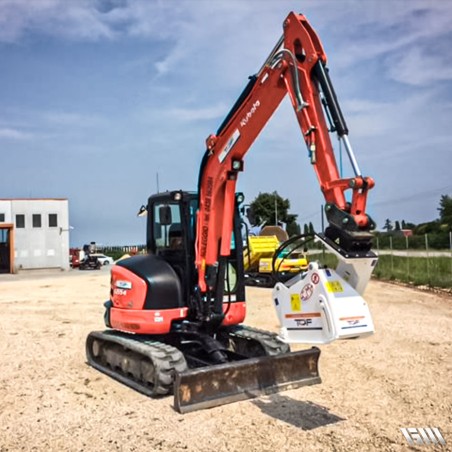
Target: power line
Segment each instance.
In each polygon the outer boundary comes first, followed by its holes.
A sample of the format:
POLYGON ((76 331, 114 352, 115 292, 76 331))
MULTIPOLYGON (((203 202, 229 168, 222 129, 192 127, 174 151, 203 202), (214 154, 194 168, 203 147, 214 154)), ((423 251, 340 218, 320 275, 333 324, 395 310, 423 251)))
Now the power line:
POLYGON ((312 213, 307 215, 307 216, 301 218, 297 221, 304 221, 314 217, 321 214, 320 213, 319 211, 318 211, 316 211, 312 213))
POLYGON ((397 204, 401 202, 413 200, 417 200, 431 196, 445 191, 452 190, 452 184, 444 187, 428 190, 414 194, 388 200, 379 201, 375 202, 371 202, 368 204, 372 207, 382 205, 392 205, 397 204))

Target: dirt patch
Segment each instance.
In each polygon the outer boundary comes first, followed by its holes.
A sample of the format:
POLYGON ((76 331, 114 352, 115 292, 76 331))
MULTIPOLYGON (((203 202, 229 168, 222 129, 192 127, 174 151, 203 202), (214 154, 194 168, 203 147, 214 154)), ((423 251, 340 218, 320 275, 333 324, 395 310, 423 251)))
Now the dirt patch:
MULTIPOLYGON (((376 450, 400 451, 409 449, 399 427, 439 427, 448 444, 448 450, 452 450, 452 402, 451 391, 452 371, 452 298, 373 281, 369 285, 365 297, 369 303, 377 330, 373 337, 361 340, 337 342, 321 348, 320 368, 323 384, 183 415, 176 413, 172 407, 172 398, 150 399, 141 395, 87 366, 85 362, 84 341, 89 331, 103 329, 103 302, 108 298, 109 272, 104 269, 94 272, 59 272, 0 277, 0 370, 0 451, 217 451, 353 451, 376 450)), ((279 329, 268 289, 248 288, 248 325, 275 331, 279 329)))

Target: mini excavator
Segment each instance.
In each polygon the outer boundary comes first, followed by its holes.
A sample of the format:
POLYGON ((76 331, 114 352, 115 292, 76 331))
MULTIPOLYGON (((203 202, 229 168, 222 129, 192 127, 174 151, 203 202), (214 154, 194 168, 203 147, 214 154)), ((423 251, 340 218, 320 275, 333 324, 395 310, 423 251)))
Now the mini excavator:
POLYGON ((371 248, 373 221, 366 213, 366 198, 375 181, 362 175, 348 139, 348 130, 328 73, 326 56, 318 36, 303 15, 290 12, 283 24, 283 34, 258 73, 252 77, 216 133, 206 138, 207 147, 200 168, 197 192, 173 191, 149 196, 147 207, 147 253, 122 260, 112 267, 110 299, 105 304, 105 323, 108 330, 91 332, 86 339, 87 361, 91 366, 138 391, 152 397, 174 393, 174 409, 183 413, 321 382, 318 369, 320 350, 316 346, 291 353, 290 343, 324 344, 337 339, 365 337, 373 333, 374 328, 368 307, 362 296, 377 259, 371 248), (274 286, 272 298, 281 327, 279 334, 244 325, 246 311, 243 250, 239 206, 243 199, 236 191, 237 177, 244 168, 244 156, 287 93, 288 94, 323 195, 328 226, 323 234, 317 234, 315 238, 337 255, 340 265, 334 270, 311 261, 308 270, 274 286), (347 152, 354 175, 348 179, 340 177, 330 136, 334 131, 347 152))

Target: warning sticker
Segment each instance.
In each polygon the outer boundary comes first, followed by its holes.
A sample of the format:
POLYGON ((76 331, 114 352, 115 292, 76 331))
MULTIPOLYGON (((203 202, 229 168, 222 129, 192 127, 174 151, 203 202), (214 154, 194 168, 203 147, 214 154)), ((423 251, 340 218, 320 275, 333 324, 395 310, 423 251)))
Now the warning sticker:
POLYGON ((318 284, 320 279, 319 274, 317 273, 313 273, 311 277, 311 280, 313 284, 318 284))
POLYGON ((337 293, 344 292, 344 290, 340 282, 338 281, 331 281, 326 283, 326 287, 328 292, 333 293, 337 293))
POLYGON ((300 295, 298 294, 291 294, 291 309, 293 312, 297 311, 301 311, 301 302, 300 295))
POLYGON ((300 294, 302 301, 307 301, 312 295, 314 291, 314 287, 312 284, 308 283, 302 289, 300 294))

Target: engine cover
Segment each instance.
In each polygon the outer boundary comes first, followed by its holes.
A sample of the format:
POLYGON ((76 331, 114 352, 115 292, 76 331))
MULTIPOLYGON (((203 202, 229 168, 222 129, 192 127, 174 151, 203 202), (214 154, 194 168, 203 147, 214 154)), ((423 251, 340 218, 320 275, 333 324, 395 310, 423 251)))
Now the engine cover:
POLYGON ((111 289, 110 302, 106 304, 106 325, 118 330, 142 334, 165 334, 171 331, 172 321, 187 318, 188 308, 184 302, 181 283, 178 276, 169 263, 154 255, 139 255, 120 261, 111 269, 111 289))
POLYGON ((158 256, 149 254, 145 255, 140 255, 119 261, 112 270, 112 278, 113 302, 114 306, 128 307, 132 309, 168 309, 185 307, 180 279, 170 264, 158 256), (134 292, 135 284, 140 287, 140 294, 134 292), (124 289, 128 292, 119 296, 119 289, 124 289), (124 287, 129 281, 132 287, 128 289, 124 287), (128 273, 123 271, 128 269, 128 273), (133 282, 128 280, 133 278, 133 282), (137 294, 140 299, 137 299, 137 294))

